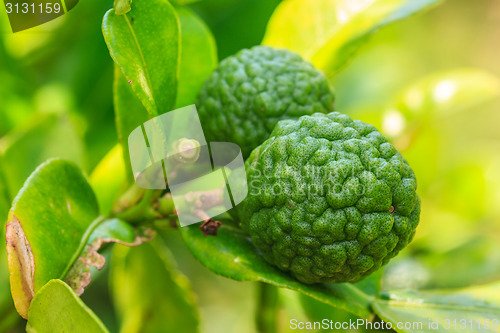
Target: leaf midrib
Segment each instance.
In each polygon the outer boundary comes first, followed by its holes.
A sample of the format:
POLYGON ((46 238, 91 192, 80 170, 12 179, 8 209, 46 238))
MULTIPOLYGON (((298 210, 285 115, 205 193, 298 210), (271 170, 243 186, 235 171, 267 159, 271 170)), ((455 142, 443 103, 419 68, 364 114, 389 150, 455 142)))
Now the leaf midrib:
POLYGON ((155 112, 150 111, 147 107, 146 109, 151 115, 156 114, 158 113, 156 105, 155 100, 154 92, 150 76, 147 64, 138 39, 137 36, 127 15, 125 14, 126 15, 122 15, 132 35, 135 44, 140 56, 141 61, 145 70, 145 73, 148 86, 151 93, 152 101, 151 100, 155 112))

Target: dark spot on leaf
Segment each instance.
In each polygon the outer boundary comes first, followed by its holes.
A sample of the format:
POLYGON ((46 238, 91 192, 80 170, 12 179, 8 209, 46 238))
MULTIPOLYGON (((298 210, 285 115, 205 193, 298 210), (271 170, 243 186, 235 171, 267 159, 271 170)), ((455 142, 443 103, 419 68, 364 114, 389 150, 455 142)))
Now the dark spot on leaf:
POLYGON ((134 23, 134 17, 131 17, 131 25, 135 24, 134 23))
POLYGON ((217 234, 218 228, 223 224, 219 221, 216 221, 211 218, 205 220, 203 224, 200 226, 200 230, 203 232, 204 236, 210 235, 213 236, 217 236, 217 234))

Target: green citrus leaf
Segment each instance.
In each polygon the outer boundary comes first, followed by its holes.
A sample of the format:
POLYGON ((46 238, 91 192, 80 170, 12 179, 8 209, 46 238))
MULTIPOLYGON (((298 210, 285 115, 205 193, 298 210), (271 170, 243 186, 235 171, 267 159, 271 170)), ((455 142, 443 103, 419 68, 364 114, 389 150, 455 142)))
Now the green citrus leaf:
POLYGON ((373 306, 374 310, 384 321, 393 323, 394 329, 398 332, 410 333, 417 332, 457 332, 461 331, 473 333, 478 332, 500 332, 500 283, 497 282, 489 285, 477 286, 456 290, 439 290, 416 292, 395 291, 382 294, 381 298, 374 301, 373 306), (410 327, 396 328, 397 323, 411 323, 410 327), (428 327, 431 322, 436 326, 428 327), (489 323, 490 327, 486 328, 489 323))
POLYGON ((176 332, 198 332, 199 319, 193 296, 187 279, 173 267, 173 259, 167 249, 161 244, 158 238, 151 243, 147 243, 135 248, 126 247, 121 245, 114 246, 111 264, 111 286, 115 305, 121 320, 121 333, 176 332))
POLYGON ((123 15, 130 11, 131 10, 131 6, 132 0, 115 0, 113 8, 114 7, 116 15, 123 15))
POLYGON ((126 15, 116 15, 114 8, 105 14, 103 22, 103 34, 111 55, 135 93, 151 115, 161 114, 172 110, 175 105, 179 51, 179 23, 174 9, 167 0, 134 0, 131 5, 131 9, 126 15))
POLYGON ((373 273, 362 280, 358 282, 354 283, 355 286, 366 294, 375 297, 380 291, 382 287, 382 278, 384 270, 383 266, 382 268, 374 272, 373 273))
POLYGON ((31 300, 38 290, 53 278, 64 278, 85 245, 88 237, 98 220, 98 206, 93 191, 78 167, 72 163, 63 160, 55 159, 42 164, 28 179, 16 198, 10 211, 6 234, 11 290, 16 308, 21 315, 26 318, 31 300))
MULTIPOLYGON (((347 322, 351 321, 356 322, 360 317, 338 308, 333 308, 327 304, 319 301, 311 297, 301 293, 298 298, 303 309, 308 318, 312 321, 316 321, 321 322, 325 317, 335 322, 347 322)), ((374 297, 379 293, 381 286, 381 281, 383 269, 380 269, 361 281, 354 284, 354 285, 368 295, 374 297)), ((368 331, 360 328, 355 332, 368 332, 368 331)))
POLYGON ((102 333, 108 331, 101 321, 63 281, 54 279, 50 281, 38 291, 33 299, 32 304, 29 310, 29 317, 26 329, 27 333, 52 333, 75 332, 102 333))
POLYGON ((226 226, 222 226, 218 231, 217 237, 205 237, 197 225, 179 228, 184 240, 191 252, 201 263, 214 272, 225 277, 240 281, 258 281, 268 283, 280 287, 298 291, 330 305, 348 311, 361 317, 369 317, 370 313, 369 306, 371 297, 365 294, 353 284, 346 283, 330 284, 302 284, 290 276, 267 263, 260 255, 252 244, 248 236, 238 229, 226 226))
POLYGON ((285 0, 277 8, 270 21, 262 44, 295 51, 324 71, 330 74, 334 74, 353 57, 355 53, 370 36, 380 28, 388 24, 405 18, 438 3, 443 0, 317 0, 313 1, 293 0, 285 0))
MULTIPOLYGON (((205 1, 190 4, 190 7, 194 9, 205 21, 210 28, 217 42, 219 58, 222 59, 234 54, 244 48, 249 48, 260 43, 264 34, 267 23, 277 5, 282 1, 280 0, 215 0, 205 1)), ((186 2, 191 0, 180 0, 177 2, 186 2)))
POLYGON ((83 164, 84 147, 82 141, 68 116, 66 115, 49 114, 40 116, 36 115, 28 125, 15 130, 8 135, 2 138, 0 142, 0 150, 3 151, 3 169, 9 192, 12 197, 14 197, 30 174, 35 170, 37 166, 51 158, 63 158, 73 162, 82 168, 83 164))
POLYGON ((101 213, 104 217, 108 215, 112 212, 113 205, 117 199, 126 182, 125 167, 123 157, 123 151, 121 145, 115 145, 101 161, 96 167, 90 176, 90 183, 97 197, 101 213))
POLYGON ((134 93, 130 85, 125 78, 119 68, 115 64, 114 75, 113 93, 114 99, 115 119, 118 136, 119 141, 122 147, 123 158, 126 169, 126 180, 131 184, 133 183, 134 179, 131 168, 129 151, 128 146, 128 136, 133 130, 151 118, 151 116, 142 104, 138 97, 134 93))
POLYGON ((0 294, 0 332, 8 332, 10 327, 17 322, 20 318, 15 309, 11 294, 7 291, 10 289, 9 280, 9 273, 7 265, 7 254, 5 248, 5 238, 3 234, 4 228, 2 228, 2 234, 0 240, 0 290, 3 290, 0 294))
MULTIPOLYGON (((21 319, 15 309, 13 304, 10 304, 12 305, 5 311, 0 312, 0 331, 3 332, 11 332, 14 327, 16 327, 21 319)), ((11 303, 12 303, 12 299, 9 296, 11 303)))
POLYGON ((135 227, 119 219, 113 218, 104 221, 97 226, 88 239, 85 247, 81 252, 78 258, 74 263, 65 278, 65 281, 75 292, 79 296, 83 294, 84 290, 90 283, 92 279, 90 267, 93 267, 101 271, 106 262, 105 257, 99 253, 99 252, 105 244, 116 243, 128 246, 137 246, 152 239, 156 233, 153 230, 145 227, 135 227))
POLYGON ((175 7, 179 18, 181 34, 181 51, 179 69, 178 90, 177 95, 176 108, 183 107, 194 103, 197 94, 206 78, 210 75, 217 65, 217 51, 215 41, 210 31, 203 21, 191 10, 186 7, 175 7))

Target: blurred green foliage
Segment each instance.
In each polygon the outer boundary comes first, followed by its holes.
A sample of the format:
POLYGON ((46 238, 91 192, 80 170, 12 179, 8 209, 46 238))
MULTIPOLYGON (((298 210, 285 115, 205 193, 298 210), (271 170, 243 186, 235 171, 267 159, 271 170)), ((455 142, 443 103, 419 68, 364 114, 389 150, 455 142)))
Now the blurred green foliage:
POLYGON ((145 332, 196 332, 199 324, 199 319, 195 300, 186 277, 177 272, 172 256, 159 239, 132 249, 118 244, 113 251, 110 285, 114 296, 114 302, 121 321, 121 332, 126 333, 145 332))
MULTIPOLYGON (((415 241, 386 268, 382 288, 463 288, 500 279, 500 134, 499 62, 500 4, 497 0, 453 0, 425 13, 383 28, 367 40, 350 64, 330 78, 338 96, 336 109, 376 125, 400 150, 417 174, 422 205, 422 216, 415 241), (415 272, 410 276, 402 277, 402 272, 415 272)), ((118 142, 113 106, 112 87, 114 68, 101 32, 102 16, 114 3, 109 1, 82 1, 66 15, 45 25, 15 34, 11 34, 5 13, 0 14, 0 150, 0 208, 2 231, 10 203, 26 178, 38 164, 51 157, 63 157, 74 161, 89 174, 118 142)), ((256 282, 237 283, 214 275, 192 258, 177 232, 168 231, 162 235, 184 274, 188 275, 198 300, 201 332, 255 332, 252 314, 256 282)), ((265 34, 267 23, 280 0, 178 0, 171 3, 188 6, 185 13, 196 12, 212 32, 220 60, 242 48, 260 44, 265 34)), ((300 294, 281 290, 279 326, 286 333, 290 319, 309 320, 327 316, 332 319, 345 320, 353 315, 331 308, 300 294)), ((83 298, 110 329, 115 332, 120 325, 112 307, 107 284, 108 273, 104 272, 95 276, 83 298)), ((0 331, 22 332, 24 326, 12 308, 7 276, 4 246, 0 243, 0 331)), ((115 185, 99 199, 106 211, 110 211, 123 175, 117 173, 115 185)), ((93 173, 91 184, 97 189, 106 187, 99 179, 99 169, 93 173)), ((484 290, 464 289, 470 295, 484 297, 484 290)), ((108 159, 99 165, 113 170, 116 165, 108 159)), ((383 303, 387 317, 394 316, 393 310, 383 303)), ((426 300, 433 295, 411 295, 426 300)), ((334 67, 323 69, 337 73, 336 63, 334 67)), ((140 251, 129 256, 142 256, 140 251)), ((321 61, 327 68, 329 61, 321 61)))

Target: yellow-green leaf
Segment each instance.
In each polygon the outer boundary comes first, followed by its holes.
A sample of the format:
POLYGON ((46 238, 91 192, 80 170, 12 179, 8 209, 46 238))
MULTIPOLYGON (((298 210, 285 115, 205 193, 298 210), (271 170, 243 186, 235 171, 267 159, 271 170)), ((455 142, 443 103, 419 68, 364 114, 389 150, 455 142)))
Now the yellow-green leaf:
POLYGON ((26 329, 27 333, 61 333, 74 332, 97 333, 104 333, 109 332, 101 321, 63 281, 54 279, 50 281, 38 291, 33 299, 32 304, 29 310, 28 321, 26 329))
POLYGON ((123 160, 123 153, 121 145, 116 145, 101 161, 96 167, 90 176, 90 183, 97 197, 101 214, 105 216, 109 215, 112 210, 114 202, 118 199, 118 196, 125 185, 126 181, 125 168, 125 164, 123 160))

